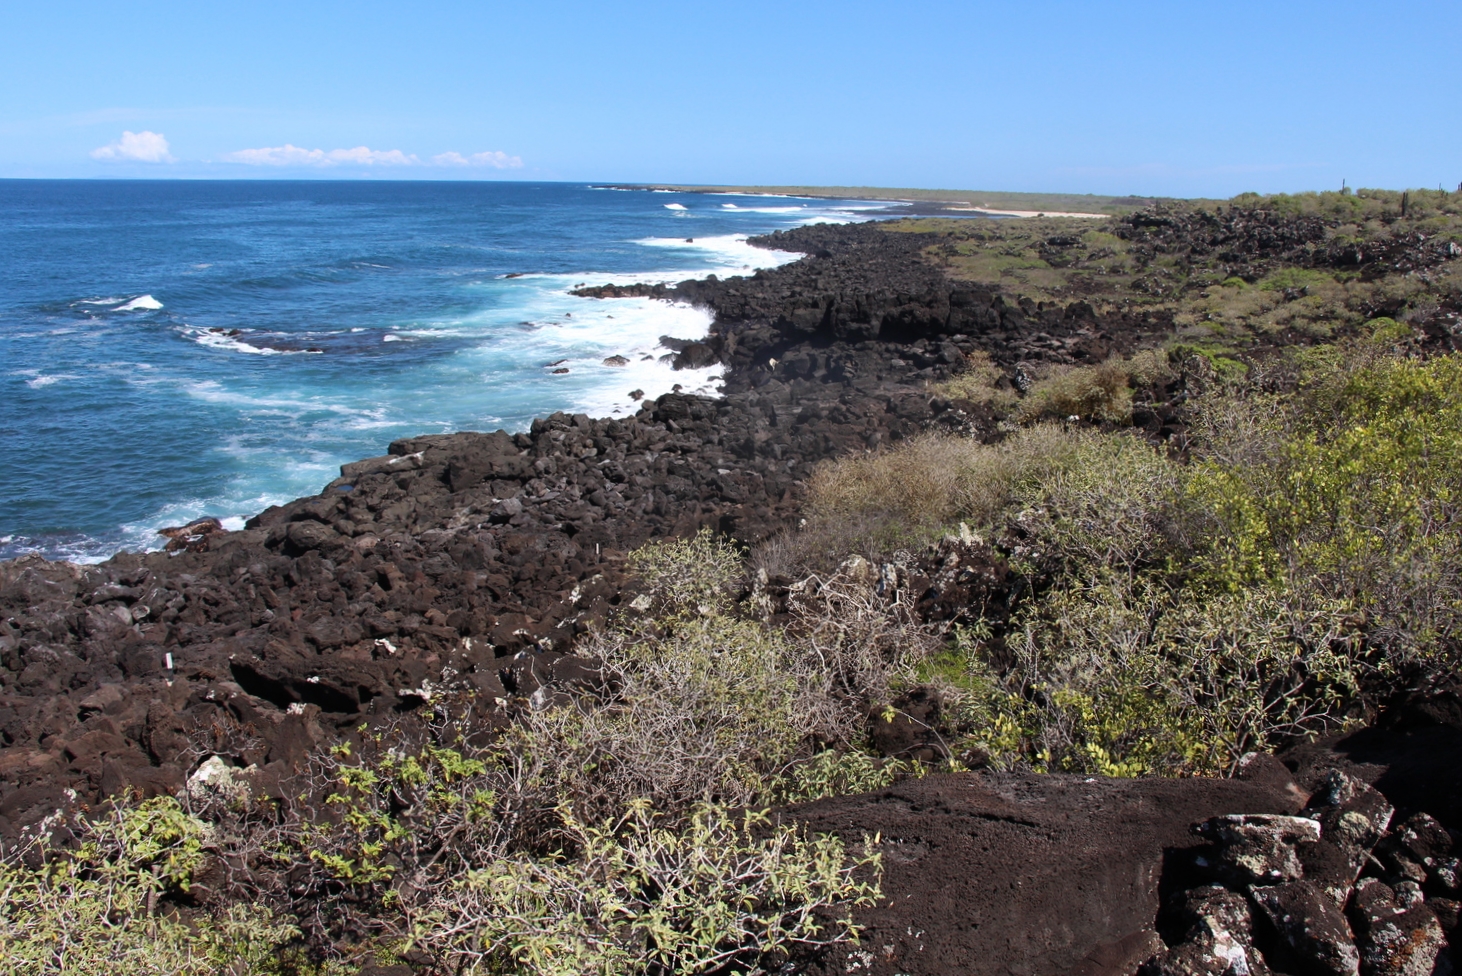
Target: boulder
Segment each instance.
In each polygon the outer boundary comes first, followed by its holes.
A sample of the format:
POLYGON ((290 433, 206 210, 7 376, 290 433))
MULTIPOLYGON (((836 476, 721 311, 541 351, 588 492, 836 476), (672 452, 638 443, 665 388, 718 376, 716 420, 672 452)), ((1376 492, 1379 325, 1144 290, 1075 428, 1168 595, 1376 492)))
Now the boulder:
POLYGON ((1214 843, 1213 869, 1224 879, 1240 884, 1291 881, 1301 877, 1304 871, 1297 850, 1299 843, 1317 843, 1321 838, 1321 827, 1318 821, 1308 817, 1256 814, 1236 814, 1212 818, 1196 826, 1194 831, 1214 843))
POLYGON ((1209 885, 1185 891, 1179 899, 1175 921, 1186 926, 1186 934, 1171 949, 1155 956, 1142 969, 1143 976, 1265 976, 1269 971, 1263 957, 1253 946, 1253 922, 1248 901, 1241 895, 1217 885, 1209 885))
POLYGON ((1299 853, 1305 879, 1319 885, 1339 907, 1344 907, 1351 888, 1389 825, 1394 809, 1384 796, 1362 781, 1340 770, 1331 770, 1303 814, 1321 823, 1321 837, 1317 842, 1300 844, 1299 853))
POLYGON ((1359 976, 1360 959, 1349 924, 1331 898, 1318 886, 1305 881, 1290 881, 1279 885, 1252 887, 1251 896, 1258 910, 1293 952, 1299 965, 1311 976, 1359 976))
POLYGON ((1424 903, 1408 904, 1389 886, 1378 879, 1368 877, 1356 888, 1350 914, 1356 930, 1363 976, 1430 976, 1446 943, 1445 933, 1433 909, 1424 903))

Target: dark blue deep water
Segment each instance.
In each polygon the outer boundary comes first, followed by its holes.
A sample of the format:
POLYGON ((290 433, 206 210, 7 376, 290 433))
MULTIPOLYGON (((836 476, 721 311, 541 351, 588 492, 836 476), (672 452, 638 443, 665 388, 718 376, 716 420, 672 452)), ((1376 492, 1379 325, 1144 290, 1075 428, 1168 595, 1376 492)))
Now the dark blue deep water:
POLYGON ((0 181, 0 559, 36 551, 55 557, 95 561, 124 548, 155 548, 157 528, 208 515, 239 521, 269 505, 320 490, 344 461, 383 453, 390 439, 409 434, 524 427, 532 417, 561 409, 604 415, 634 412, 629 390, 662 393, 675 383, 714 390, 715 372, 672 374, 656 341, 665 333, 688 339, 704 333, 709 318, 699 310, 638 299, 591 301, 566 294, 576 284, 737 274, 792 258, 745 245, 746 235, 818 221, 843 221, 876 215, 879 204, 758 197, 617 191, 570 184, 481 183, 0 181), (604 366, 611 355, 627 356, 630 366, 604 366))

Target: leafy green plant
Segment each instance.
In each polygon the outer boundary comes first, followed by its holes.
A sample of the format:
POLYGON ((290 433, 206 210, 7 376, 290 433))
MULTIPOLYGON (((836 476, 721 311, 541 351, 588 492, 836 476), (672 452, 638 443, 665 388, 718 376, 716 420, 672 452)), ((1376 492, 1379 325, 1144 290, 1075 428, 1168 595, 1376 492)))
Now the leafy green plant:
POLYGON ((1456 665, 1455 635, 1462 602, 1462 529, 1457 510, 1462 474, 1462 362, 1455 356, 1422 361, 1386 357, 1364 342, 1343 353, 1305 356, 1292 392, 1282 396, 1248 388, 1217 388, 1198 404, 1199 458, 1184 466, 1126 434, 1085 441, 1049 477, 1024 484, 1006 510, 1016 531, 1011 561, 1036 587, 1000 639, 1014 664, 995 674, 982 661, 984 640, 963 639, 967 680, 950 680, 963 733, 984 742, 996 764, 1126 775, 1223 770, 1247 751, 1356 721, 1401 675, 1438 674, 1456 665))
POLYGON ((697 807, 684 825, 657 815, 641 800, 615 820, 595 826, 580 823, 565 808, 559 811, 569 850, 542 857, 509 857, 481 866, 463 878, 430 917, 419 918, 418 945, 455 965, 491 972, 522 971, 563 976, 717 972, 734 963, 740 973, 774 973, 793 953, 858 938, 850 911, 877 899, 878 838, 867 838, 855 854, 833 835, 809 835, 793 826, 772 822, 764 811, 733 815, 715 806, 697 807))
MULTIPOLYGON (((294 921, 261 905, 233 904, 213 910, 183 912, 163 900, 185 892, 205 860, 212 830, 168 796, 121 806, 99 820, 79 820, 71 826, 79 843, 73 848, 51 848, 46 835, 57 824, 45 823, 25 844, 0 859, 0 964, 7 972, 61 976, 111 976, 116 973, 180 976, 300 976, 324 973, 293 949, 301 933, 294 921)), ((344 970, 333 966, 327 972, 343 976, 344 970)))
POLYGON ((804 802, 824 798, 870 792, 886 788, 901 776, 908 774, 912 768, 910 763, 881 759, 859 749, 838 750, 828 749, 817 753, 805 761, 792 766, 778 797, 785 803, 804 802))
POLYGON ((675 539, 650 542, 631 553, 628 565, 644 586, 643 594, 659 612, 677 613, 687 611, 708 613, 725 608, 734 594, 733 588, 743 575, 742 555, 735 547, 716 537, 708 530, 703 530, 692 539, 675 539))

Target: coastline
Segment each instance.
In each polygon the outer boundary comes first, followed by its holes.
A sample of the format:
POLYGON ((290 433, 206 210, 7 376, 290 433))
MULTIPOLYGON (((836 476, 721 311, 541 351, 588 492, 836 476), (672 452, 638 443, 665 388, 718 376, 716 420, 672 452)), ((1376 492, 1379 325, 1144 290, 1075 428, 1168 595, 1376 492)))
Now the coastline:
MULTIPOLYGON (((754 241, 807 257, 751 277, 585 287, 585 300, 630 298, 691 303, 714 316, 704 340, 676 344, 678 366, 725 368, 722 397, 666 393, 622 419, 555 412, 516 434, 467 432, 399 438, 384 455, 348 463, 323 491, 262 512, 236 533, 201 524, 175 538, 172 553, 128 554, 88 567, 26 559, 0 565, 0 706, 11 711, 0 759, 0 831, 7 835, 71 801, 101 805, 123 790, 150 797, 186 791, 199 775, 188 737, 246 725, 249 736, 210 749, 257 793, 284 805, 311 756, 365 734, 432 717, 453 694, 470 703, 470 735, 493 736, 546 705, 605 679, 576 643, 640 610, 626 554, 648 541, 691 537, 705 528, 747 547, 795 530, 814 466, 940 432, 995 445, 1010 431, 1003 412, 937 388, 971 363, 985 362, 1012 386, 1028 371, 1101 365, 1178 334, 1171 306, 1068 298, 1039 300, 950 275, 929 257, 931 243, 966 239, 869 224, 807 226, 754 241)), ((996 972, 1015 958, 1035 972, 1126 972, 1165 953, 1161 890, 1197 843, 1191 824, 1230 813, 1293 815, 1348 758, 1333 739, 1304 747, 1288 768, 1267 754, 1242 763, 1235 779, 1171 779, 995 772, 933 774, 878 790, 781 809, 775 816, 844 836, 849 845, 875 829, 887 836, 886 904, 863 912, 873 944, 893 946, 886 971, 945 976, 948 958, 981 960, 971 972, 996 972), (959 883, 932 882, 927 850, 944 850, 959 883), (1048 918, 1065 925, 1060 941, 1042 937, 1048 918)), ((939 633, 976 621, 1004 628, 1025 591, 1010 548, 977 537, 961 532, 848 571, 939 633)), ((1178 455, 1188 444, 1183 403, 1213 372, 1198 352, 1143 397, 1126 422, 1058 417, 1063 430, 1140 438, 1178 455)), ((869 716, 871 746, 881 758, 940 756, 938 695, 919 685, 869 716)), ((776 628, 790 620, 798 580, 762 568, 742 598, 776 628)), ((1454 254, 1449 243, 1408 238, 1382 258, 1392 267, 1434 267, 1454 254)), ((1127 224, 1191 244, 1203 223, 1160 212, 1127 224)), ((1227 215, 1215 238, 1241 227, 1268 241, 1279 218, 1227 215)), ((1415 751, 1447 755, 1459 732, 1434 722, 1415 751)), ((843 972, 862 957, 843 946, 808 971, 843 972)), ((1259 355, 1305 340, 1278 332, 1257 337, 1259 355)), ((1284 246, 1310 249, 1324 228, 1303 224, 1284 246)), ((1416 341, 1453 349, 1441 324, 1416 341)))
MULTIPOLYGON (((697 193, 720 195, 853 199, 899 202, 910 206, 910 215, 918 216, 975 212, 996 216, 1120 216, 1167 202, 1163 198, 1080 194, 1027 193, 996 191, 861 187, 831 187, 776 185, 707 185, 650 183, 646 184, 603 184, 605 188, 637 191, 697 193)), ((1190 205, 1216 204, 1220 201, 1192 200, 1183 202, 1190 205)))
MULTIPOLYGON (((8 296, 4 348, 14 365, 0 376, 16 469, 0 496, 0 559, 35 553, 92 563, 125 549, 152 549, 157 529, 205 516, 241 519, 316 490, 341 464, 379 451, 395 437, 468 429, 525 429, 535 416, 555 410, 629 416, 639 405, 629 394, 714 387, 712 378, 672 373, 659 337, 699 338, 710 317, 698 310, 644 301, 599 308, 567 293, 577 283, 738 275, 788 259, 738 243, 736 239, 835 210, 819 203, 795 214, 722 213, 717 204, 683 198, 693 213, 676 215, 647 200, 590 193, 581 185, 573 192, 550 186, 545 225, 582 210, 593 214, 564 254, 545 254, 540 243, 514 248, 479 227, 517 198, 487 190, 467 195, 487 216, 461 229, 466 245, 410 254, 411 229, 436 211, 413 197, 372 228, 333 239, 319 255, 300 245, 260 268, 214 259, 206 221, 180 244, 156 231, 149 256, 118 286, 53 295, 55 287, 32 284, 8 296), (106 422, 133 435, 115 446, 76 418, 106 407, 106 422), (60 414, 70 418, 47 444, 32 434, 60 414), (262 270, 272 285, 257 290, 253 276, 262 270), (175 260, 164 272, 152 267, 161 258, 175 260), (157 292, 146 304, 129 296, 157 292)), ((285 220, 271 187, 248 186, 214 193, 227 214, 253 201, 285 220)), ((58 261, 55 277, 88 281, 125 262, 103 249, 93 260, 58 261)), ((349 209, 326 193, 300 235, 314 241, 349 209)), ((60 219, 83 213, 86 199, 67 188, 55 206, 60 219)), ((352 186, 338 192, 379 201, 387 192, 352 186)), ((515 231, 531 231, 535 221, 510 215, 515 231)), ((48 238, 41 227, 31 241, 43 256, 48 238)))
MULTIPOLYGON (((716 324, 704 342, 685 343, 676 355, 679 366, 723 365, 725 394, 717 398, 669 392, 621 419, 559 413, 537 419, 526 432, 436 434, 398 439, 385 455, 349 463, 320 493, 267 509, 233 533, 205 523, 171 541, 173 551, 125 552, 97 565, 55 563, 33 556, 0 564, 0 608, 15 622, 6 646, 17 648, 35 627, 55 629, 47 666, 11 672, 6 699, 27 714, 47 702, 82 699, 104 684, 125 691, 119 713, 213 688, 218 702, 243 694, 277 724, 292 706, 311 704, 347 723, 393 713, 408 690, 453 672, 456 682, 507 699, 532 692, 537 680, 514 674, 516 656, 528 651, 545 668, 564 657, 579 635, 601 626, 622 600, 626 553, 651 538, 684 537, 706 527, 754 544, 793 523, 807 476, 818 461, 911 437, 933 424, 963 429, 980 420, 926 392, 927 385, 952 375, 967 352, 991 343, 971 337, 993 308, 1014 343, 995 354, 1004 362, 1051 353, 1029 343, 1021 309, 995 304, 989 291, 958 289, 920 257, 918 242, 873 225, 814 225, 760 239, 755 243, 820 255, 746 278, 707 279, 625 289, 709 308, 716 324), (364 580, 390 582, 386 595, 338 606, 333 595, 364 580), (828 318, 817 295, 829 285, 860 297, 828 318)), ((70 787, 96 796, 104 763, 66 761, 37 726, 7 747, 8 756, 26 756, 24 782, 43 786, 33 799, 42 808, 70 787)), ((124 750, 108 768, 145 791, 181 786, 186 769, 124 750)), ((287 774, 287 755, 266 749, 255 759, 277 779, 287 774)), ((1087 331, 1091 323, 1074 317, 1058 330, 1087 331)), ((1106 354, 1100 342, 1082 356, 1106 354)))

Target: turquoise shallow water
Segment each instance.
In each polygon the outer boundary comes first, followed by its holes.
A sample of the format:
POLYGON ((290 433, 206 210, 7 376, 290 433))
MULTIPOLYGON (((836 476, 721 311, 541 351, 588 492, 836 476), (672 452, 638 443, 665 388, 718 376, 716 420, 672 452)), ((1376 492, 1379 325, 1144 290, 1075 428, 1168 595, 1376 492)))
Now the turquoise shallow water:
POLYGON ((713 391, 716 372, 674 373, 660 359, 659 336, 697 337, 710 321, 702 310, 637 299, 590 301, 567 294, 577 284, 738 274, 794 258, 745 245, 745 236, 800 224, 876 217, 883 205, 864 202, 618 191, 571 184, 0 181, 0 519, 0 559, 31 552, 85 561, 158 544, 157 528, 209 514, 236 522, 274 503, 317 491, 344 461, 381 453, 395 436, 469 429, 522 428, 535 416, 562 409, 605 415, 634 412, 631 389, 656 395, 676 384, 713 391), (631 360, 617 369, 601 362, 614 354, 631 360))

